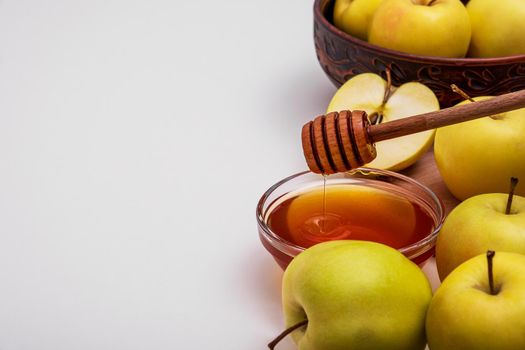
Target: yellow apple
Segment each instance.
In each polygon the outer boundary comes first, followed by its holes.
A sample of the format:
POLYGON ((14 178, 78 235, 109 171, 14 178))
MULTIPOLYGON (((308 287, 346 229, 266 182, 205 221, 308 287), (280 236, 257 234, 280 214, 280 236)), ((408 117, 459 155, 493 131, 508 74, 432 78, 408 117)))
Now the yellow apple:
POLYGON ((525 256, 521 254, 496 251, 490 266, 486 254, 479 255, 462 264, 449 275, 438 289, 433 297, 427 313, 426 324, 426 331, 429 348, 433 350, 451 350, 455 349, 468 350, 512 350, 525 349, 525 276, 525 256))
POLYGON ((469 52, 469 56, 476 57, 492 57, 525 54, 525 2, 516 0, 470 0, 466 7, 471 20, 472 28, 472 37, 469 52))
MULTIPOLYGON (((436 132, 434 147, 436 163, 443 179, 450 192, 457 198, 462 200, 475 195, 485 193, 508 193, 509 178, 516 177, 525 182, 525 108, 500 114, 495 116, 482 118, 462 123, 439 128, 436 132)), ((525 186, 520 186, 516 193, 525 197, 525 186)), ((485 99, 491 97, 480 97, 473 100, 485 99)), ((470 103, 468 100, 461 103, 470 103)))
POLYGON ((472 197, 462 202, 448 215, 438 236, 436 244, 436 264, 440 279, 444 280, 448 274, 465 261, 488 250, 504 251, 525 254, 525 197, 514 196, 510 213, 506 215, 506 208, 508 195, 501 193, 491 193, 472 197))
MULTIPOLYGON (((385 122, 418 114, 439 110, 439 103, 433 92, 423 84, 413 82, 404 84, 397 88, 391 87, 385 102, 385 93, 388 88, 387 82, 378 75, 370 73, 364 73, 354 77, 341 86, 332 99, 328 107, 327 112, 346 110, 363 110, 370 116, 380 116, 377 122, 385 122)), ((433 129, 415 134, 389 140, 382 141, 377 143, 377 157, 366 166, 375 168, 399 171, 413 164, 431 147, 434 134, 433 129)))
POLYGON ((382 0, 336 0, 334 5, 333 20, 336 27, 353 36, 366 41, 368 36, 368 28, 374 14, 374 13, 382 0))
POLYGON ((336 350, 359 349, 419 350, 425 349, 425 334, 424 327, 426 311, 432 296, 431 287, 426 277, 419 267, 395 249, 378 243, 363 241, 342 240, 321 243, 309 248, 294 258, 284 273, 282 289, 283 297, 283 308, 287 326, 302 325, 300 329, 295 330, 292 335, 300 350, 336 350))
POLYGON ((412 54, 448 57, 464 57, 467 52, 471 35, 470 19, 465 7, 460 0, 384 0, 376 11, 369 29, 369 42, 379 46, 412 54))

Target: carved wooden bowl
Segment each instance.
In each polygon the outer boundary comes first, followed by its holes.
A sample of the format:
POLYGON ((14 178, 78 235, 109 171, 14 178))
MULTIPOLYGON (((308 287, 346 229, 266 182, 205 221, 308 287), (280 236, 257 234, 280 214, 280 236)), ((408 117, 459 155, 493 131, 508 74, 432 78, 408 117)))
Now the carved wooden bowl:
POLYGON ((525 89, 525 55, 481 59, 473 58, 448 58, 414 55, 379 47, 353 37, 336 28, 332 23, 332 16, 334 0, 315 0, 314 11, 314 37, 317 56, 321 66, 333 83, 338 87, 354 75, 366 72, 381 74, 384 78, 386 67, 391 70, 393 84, 398 85, 411 81, 418 81, 430 87, 436 94, 442 107, 448 107, 464 100, 450 89, 450 84, 456 84, 470 96, 495 95, 525 89))

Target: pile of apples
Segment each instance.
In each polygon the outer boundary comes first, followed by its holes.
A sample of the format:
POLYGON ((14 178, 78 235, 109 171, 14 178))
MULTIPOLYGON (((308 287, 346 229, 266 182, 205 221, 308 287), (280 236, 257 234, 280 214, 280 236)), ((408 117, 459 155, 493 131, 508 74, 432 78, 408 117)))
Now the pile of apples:
MULTIPOLYGON (((433 146, 436 163, 442 178, 451 193, 462 202, 447 216, 436 242, 436 266, 442 283, 433 295, 429 281, 419 267, 395 249, 378 243, 352 240, 323 242, 307 249, 293 259, 283 275, 282 298, 286 330, 268 345, 273 350, 281 339, 290 334, 300 350, 339 350, 360 349, 423 350, 427 345, 432 350, 525 349, 525 185, 517 186, 517 177, 525 183, 525 108, 509 112, 381 142, 376 145, 378 157, 368 167, 399 171, 413 164, 433 146)), ((471 0, 465 5, 459 0, 335 0, 333 20, 336 26, 356 37, 387 48, 419 55, 453 57, 487 57, 506 56, 525 53, 525 0, 471 0)), ((433 92, 423 84, 412 82, 397 86, 375 74, 365 73, 354 77, 341 86, 330 102, 327 111, 364 110, 372 123, 380 123, 437 110, 440 104, 433 92)), ((471 103, 491 96, 484 96, 461 102, 471 103)))
POLYGON ((525 349, 525 241, 525 198, 513 195, 518 180, 513 178, 510 194, 486 194, 473 197, 461 203, 447 218, 437 242, 436 258, 439 275, 443 282, 433 296, 429 281, 419 267, 397 250, 382 244, 367 241, 347 240, 330 241, 317 244, 295 257, 285 271, 283 278, 282 299, 287 329, 268 345, 272 350, 284 336, 291 334, 300 350, 337 350, 358 349, 423 350, 427 344, 431 350, 525 349))
POLYGON ((430 56, 453 57, 494 57, 525 54, 525 5, 524 1, 508 0, 471 0, 465 5, 459 0, 335 0, 333 20, 337 27, 353 36, 379 46, 407 53, 430 56))
MULTIPOLYGON (((525 185, 518 186, 516 177, 525 181, 525 108, 430 131, 377 143, 378 157, 367 166, 399 171, 412 164, 433 145, 436 162, 444 182, 455 197, 462 201, 447 217, 437 239, 436 248, 436 266, 442 283, 434 294, 426 277, 419 267, 396 250, 381 244, 363 241, 334 241, 317 244, 295 257, 283 275, 283 307, 287 329, 268 346, 273 349, 284 336, 291 334, 299 350, 342 350, 357 349, 422 350, 427 346, 432 350, 525 349, 525 196, 525 185)), ((440 109, 437 99, 429 88, 419 83, 408 83, 397 87, 375 74, 365 73, 356 76, 342 85, 330 102, 327 112, 345 110, 365 110, 374 124, 440 109)), ((473 103, 484 96, 463 103, 473 103)), ((401 0, 382 0, 393 3, 401 0)))
POLYGON ((486 193, 470 197, 459 204, 448 216, 438 236, 436 247, 436 265, 442 283, 433 295, 427 278, 418 266, 398 251, 383 244, 352 240, 324 242, 309 248, 294 258, 284 273, 282 291, 283 310, 287 329, 268 345, 273 350, 282 338, 290 333, 300 350, 341 350, 356 349, 423 350, 427 345, 432 350, 525 349, 525 252, 525 197, 515 195, 518 179, 511 177, 509 193, 486 193))
POLYGON ((464 262, 451 272, 433 295, 429 282, 419 267, 393 248, 374 242, 348 240, 323 242, 307 249, 293 260, 286 270, 283 279, 283 303, 287 329, 268 345, 272 350, 284 336, 290 334, 300 350, 384 350, 424 350, 427 344, 431 350, 525 349, 525 255, 511 252, 488 251, 464 262))

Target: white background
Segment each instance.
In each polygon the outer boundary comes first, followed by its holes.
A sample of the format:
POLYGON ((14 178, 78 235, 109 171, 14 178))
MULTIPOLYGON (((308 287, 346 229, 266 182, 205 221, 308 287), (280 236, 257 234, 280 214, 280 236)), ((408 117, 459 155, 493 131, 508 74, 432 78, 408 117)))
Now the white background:
POLYGON ((0 350, 123 349, 260 349, 283 328, 280 301, 281 271, 257 239, 255 204, 266 189, 280 179, 306 168, 299 145, 301 124, 323 111, 335 90, 318 65, 313 47, 312 0, 227 1, 123 0, 59 1, 0 0, 0 350))
MULTIPOLYGON (((163 1, 157 0, 128 1, 122 0, 59 1, 0 0, 0 350, 143 349, 262 349, 283 327, 280 299, 281 271, 258 241, 254 206, 264 191, 279 179, 305 169, 299 138, 302 124, 324 111, 335 90, 316 62, 312 36, 312 1, 298 0, 163 1)), ((288 339, 279 348, 294 348, 288 339)))

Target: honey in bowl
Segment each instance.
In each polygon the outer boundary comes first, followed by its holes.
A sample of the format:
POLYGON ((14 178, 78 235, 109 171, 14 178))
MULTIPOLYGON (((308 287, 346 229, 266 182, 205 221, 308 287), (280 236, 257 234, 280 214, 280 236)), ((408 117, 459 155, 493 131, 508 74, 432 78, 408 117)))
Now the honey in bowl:
POLYGON ((421 240, 429 234, 434 228, 434 220, 419 204, 397 194, 380 189, 355 185, 332 185, 325 188, 315 188, 284 200, 275 206, 268 218, 268 225, 272 231, 291 243, 306 248, 324 241, 342 239, 368 240, 385 244, 398 249, 409 245, 421 240))
POLYGON ((417 181, 400 174, 384 170, 365 168, 358 168, 351 172, 339 173, 323 177, 308 171, 292 175, 271 186, 262 196, 257 204, 256 213, 259 236, 262 244, 283 270, 295 256, 314 244, 325 241, 340 239, 368 240, 386 244, 397 249, 414 262, 422 266, 433 255, 436 238, 444 218, 444 206, 440 199, 429 189, 417 181))

